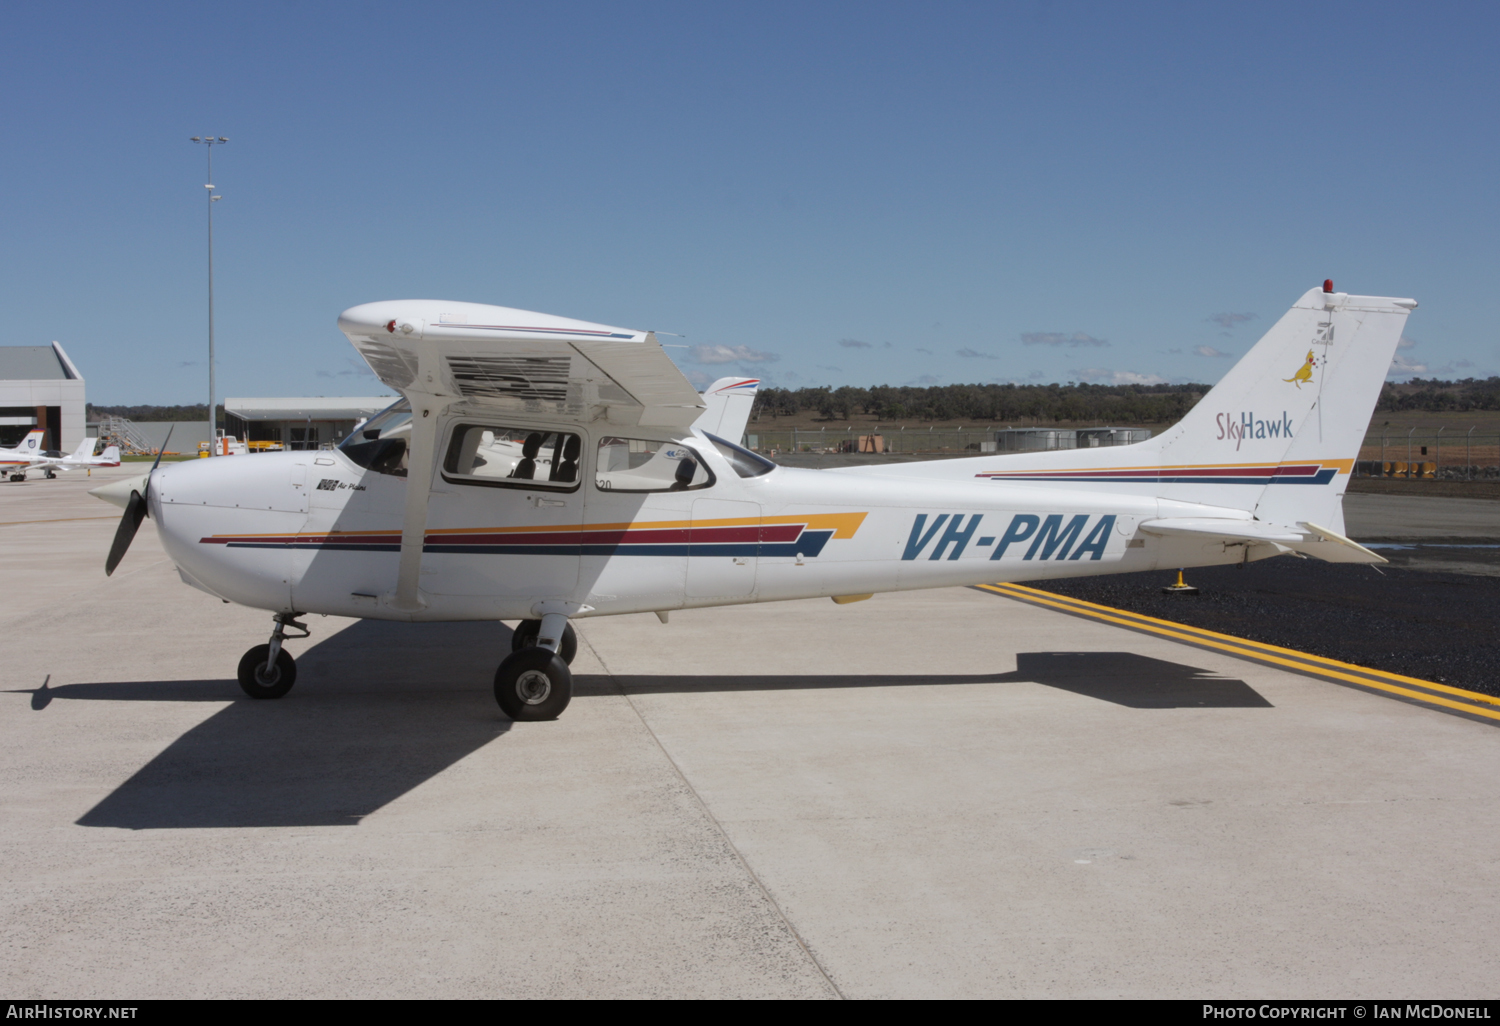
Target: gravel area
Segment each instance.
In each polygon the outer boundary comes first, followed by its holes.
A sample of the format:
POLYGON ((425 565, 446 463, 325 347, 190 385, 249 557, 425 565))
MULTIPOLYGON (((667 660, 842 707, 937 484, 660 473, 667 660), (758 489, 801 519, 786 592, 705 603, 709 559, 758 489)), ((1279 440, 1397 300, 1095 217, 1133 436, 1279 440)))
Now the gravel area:
POLYGON ((1032 582, 1033 587, 1154 617, 1492 695, 1500 695, 1500 576, 1407 569, 1397 566, 1370 567, 1277 557, 1244 566, 1190 569, 1184 579, 1201 590, 1198 596, 1163 595, 1159 589, 1175 579, 1175 570, 1032 582))

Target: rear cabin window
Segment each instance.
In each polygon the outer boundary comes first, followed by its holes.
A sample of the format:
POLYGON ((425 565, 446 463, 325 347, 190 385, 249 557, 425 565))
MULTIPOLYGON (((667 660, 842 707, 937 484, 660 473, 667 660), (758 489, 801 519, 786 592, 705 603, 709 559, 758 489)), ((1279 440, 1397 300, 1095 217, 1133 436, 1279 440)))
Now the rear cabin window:
POLYGON ((597 488, 602 491, 635 492, 683 491, 705 488, 714 483, 714 478, 699 454, 689 447, 675 442, 606 436, 598 441, 595 478, 597 488))
POLYGON ((453 430, 443 464, 444 477, 451 481, 486 485, 571 490, 577 488, 580 480, 581 438, 575 434, 481 424, 459 424, 453 430))
POLYGON ((705 432, 706 436, 741 478, 749 478, 764 475, 776 469, 778 465, 768 459, 718 436, 705 432))

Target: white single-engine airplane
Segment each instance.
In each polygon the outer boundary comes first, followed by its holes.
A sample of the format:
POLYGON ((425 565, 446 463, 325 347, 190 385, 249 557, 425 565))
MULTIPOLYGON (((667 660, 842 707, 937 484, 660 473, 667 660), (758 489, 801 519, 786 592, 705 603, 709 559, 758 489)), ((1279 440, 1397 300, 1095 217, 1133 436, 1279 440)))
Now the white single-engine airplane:
POLYGON ((718 402, 741 381, 721 381, 702 399, 650 334, 507 308, 423 300, 371 303, 344 311, 338 325, 381 380, 404 396, 334 450, 264 454, 253 460, 189 460, 93 492, 126 508, 105 567, 114 571, 144 515, 151 515, 183 581, 212 595, 275 613, 270 643, 249 649, 238 667, 239 684, 253 698, 280 698, 294 684, 296 669, 281 642, 306 612, 403 621, 521 620, 493 682, 498 704, 514 720, 553 719, 570 701, 574 618, 697 607, 826 596, 842 604, 880 592, 1232 563, 1291 553, 1337 562, 1384 562, 1344 536, 1341 497, 1413 300, 1336 294, 1330 282, 1305 294, 1181 422, 1157 437, 1134 445, 820 470, 784 468, 736 444, 749 405, 718 402), (706 416, 731 434, 695 427, 706 416))
POLYGON ((40 447, 45 432, 34 430, 12 449, 0 449, 0 470, 14 482, 24 481, 28 470, 43 469, 47 478, 55 478, 58 470, 66 471, 81 467, 112 467, 120 465, 119 450, 114 446, 108 446, 100 456, 93 455, 98 439, 85 438, 73 453, 66 455, 59 451, 47 451, 40 447))

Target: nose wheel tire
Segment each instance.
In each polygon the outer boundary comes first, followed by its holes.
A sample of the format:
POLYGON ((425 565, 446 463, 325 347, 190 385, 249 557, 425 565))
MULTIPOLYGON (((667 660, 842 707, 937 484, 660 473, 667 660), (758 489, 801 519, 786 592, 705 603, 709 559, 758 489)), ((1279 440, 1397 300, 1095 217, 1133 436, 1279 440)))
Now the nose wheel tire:
MULTIPOLYGON (((541 624, 539 619, 528 619, 520 622, 513 631, 512 640, 512 652, 518 652, 526 648, 536 646, 541 624)), ((577 650, 577 636, 572 624, 567 624, 557 651, 564 663, 571 665, 577 650)))
POLYGON ((279 652, 274 665, 268 674, 266 666, 270 645, 262 644, 252 648, 243 655, 238 668, 238 680, 242 689, 248 696, 258 699, 274 699, 282 697, 292 688, 296 678, 296 666, 293 657, 283 649, 279 652))
POLYGON ((513 653, 502 662, 496 672, 494 686, 496 700, 504 712, 514 721, 554 720, 567 706, 571 698, 571 672, 563 659, 549 650, 533 647, 527 647, 513 653))

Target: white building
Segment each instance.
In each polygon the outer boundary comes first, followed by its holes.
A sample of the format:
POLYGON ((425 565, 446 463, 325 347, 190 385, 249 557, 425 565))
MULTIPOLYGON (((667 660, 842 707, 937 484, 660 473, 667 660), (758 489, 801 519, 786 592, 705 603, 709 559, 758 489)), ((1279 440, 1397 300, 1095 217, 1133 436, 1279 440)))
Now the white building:
POLYGON ((286 449, 315 449, 336 444, 346 438, 356 423, 394 403, 398 396, 374 397, 232 398, 224 399, 226 433, 246 442, 281 442, 286 449))
POLYGON ((47 433, 42 446, 46 449, 70 452, 85 439, 85 381, 60 344, 54 341, 50 346, 22 346, 0 347, 0 445, 12 446, 34 428, 43 428, 47 433))

